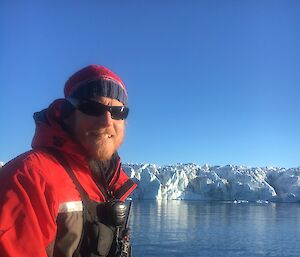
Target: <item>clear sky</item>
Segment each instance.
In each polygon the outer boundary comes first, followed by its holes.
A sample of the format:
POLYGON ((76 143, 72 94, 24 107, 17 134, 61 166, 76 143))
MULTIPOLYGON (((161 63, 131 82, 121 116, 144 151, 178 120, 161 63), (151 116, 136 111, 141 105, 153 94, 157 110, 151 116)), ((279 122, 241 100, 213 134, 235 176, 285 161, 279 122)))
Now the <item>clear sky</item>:
POLYGON ((138 0, 101 1, 97 0, 81 1, 30 1, 2 0, 0 5, 0 159, 4 162, 29 149, 34 131, 33 113, 47 107, 54 99, 63 97, 63 86, 68 77, 76 70, 93 63, 105 65, 121 76, 127 87, 129 94, 130 115, 127 128, 127 136, 120 153, 124 162, 155 163, 160 165, 193 162, 200 164, 222 165, 231 164, 253 166, 268 166, 297 167, 300 163, 300 1, 256 0, 233 1, 195 0, 142 1, 138 0))

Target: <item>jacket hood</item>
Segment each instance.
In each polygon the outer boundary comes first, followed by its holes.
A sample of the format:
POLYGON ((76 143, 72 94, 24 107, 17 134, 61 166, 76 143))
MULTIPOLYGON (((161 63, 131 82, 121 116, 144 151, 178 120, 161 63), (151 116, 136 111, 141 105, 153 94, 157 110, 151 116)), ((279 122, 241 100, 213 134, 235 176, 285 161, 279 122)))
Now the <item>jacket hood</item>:
POLYGON ((57 99, 46 109, 39 112, 34 113, 34 118, 36 126, 35 133, 32 142, 32 147, 33 149, 49 147, 47 148, 55 148, 60 151, 66 154, 75 159, 87 162, 87 157, 82 147, 76 143, 72 137, 63 128, 61 124, 62 106, 65 100, 63 99, 57 99))

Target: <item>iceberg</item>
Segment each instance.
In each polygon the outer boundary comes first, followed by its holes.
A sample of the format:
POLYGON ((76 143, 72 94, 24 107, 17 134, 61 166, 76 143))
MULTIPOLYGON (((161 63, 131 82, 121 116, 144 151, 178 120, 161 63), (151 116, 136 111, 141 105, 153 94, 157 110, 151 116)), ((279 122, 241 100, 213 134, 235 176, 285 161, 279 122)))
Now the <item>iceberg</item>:
POLYGON ((287 169, 283 168, 265 167, 251 167, 231 165, 221 166, 211 166, 207 164, 200 166, 193 163, 185 164, 179 163, 174 165, 160 166, 153 164, 133 164, 127 163, 122 166, 125 172, 136 182, 138 186, 131 196, 134 199, 178 200, 231 201, 235 203, 254 202, 262 203, 275 202, 300 202, 300 167, 287 169))

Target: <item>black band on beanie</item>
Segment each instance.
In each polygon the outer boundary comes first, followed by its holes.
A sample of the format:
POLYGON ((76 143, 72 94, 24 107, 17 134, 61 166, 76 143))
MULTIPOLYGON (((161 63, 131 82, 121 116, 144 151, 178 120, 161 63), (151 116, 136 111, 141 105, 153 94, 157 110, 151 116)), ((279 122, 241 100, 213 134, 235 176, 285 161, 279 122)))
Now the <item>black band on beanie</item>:
POLYGON ((99 96, 109 97, 115 99, 116 99, 121 102, 126 106, 127 106, 127 100, 128 102, 127 96, 122 88, 114 80, 102 79, 97 79, 97 80, 86 82, 86 84, 78 86, 76 90, 70 95, 70 97, 74 97, 80 99, 90 99, 99 96))

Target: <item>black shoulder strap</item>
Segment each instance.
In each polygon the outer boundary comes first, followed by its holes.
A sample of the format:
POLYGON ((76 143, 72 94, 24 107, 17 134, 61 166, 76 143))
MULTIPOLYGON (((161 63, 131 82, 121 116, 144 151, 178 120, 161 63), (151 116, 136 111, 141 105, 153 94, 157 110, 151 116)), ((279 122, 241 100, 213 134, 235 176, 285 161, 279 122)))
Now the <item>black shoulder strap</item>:
POLYGON ((44 148, 44 150, 52 155, 62 166, 66 171, 72 180, 80 195, 83 203, 83 221, 84 221, 81 235, 80 240, 77 247, 72 256, 73 257, 79 257, 81 256, 80 249, 81 251, 81 246, 83 242, 86 229, 86 221, 88 214, 88 213, 93 217, 95 218, 96 212, 94 208, 95 206, 93 205, 91 200, 90 200, 88 195, 80 183, 66 159, 56 150, 52 148, 44 148))
POLYGON ((70 166, 63 156, 56 150, 52 148, 47 148, 46 151, 47 151, 54 156, 57 161, 61 164, 68 174, 72 180, 74 182, 75 186, 79 192, 83 201, 89 201, 89 197, 77 178, 74 173, 70 166))

